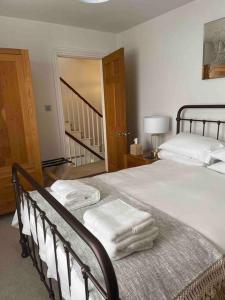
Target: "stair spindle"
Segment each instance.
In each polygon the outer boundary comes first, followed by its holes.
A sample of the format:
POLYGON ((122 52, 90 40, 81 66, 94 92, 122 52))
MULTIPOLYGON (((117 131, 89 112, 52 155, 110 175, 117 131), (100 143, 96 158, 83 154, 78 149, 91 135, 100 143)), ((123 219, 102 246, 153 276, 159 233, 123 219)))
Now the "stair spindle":
POLYGON ((72 109, 73 123, 73 130, 75 131, 77 127, 76 124, 75 109, 75 98, 73 94, 72 96, 72 109))
POLYGON ((86 132, 86 126, 85 117, 84 108, 84 104, 82 101, 82 111, 83 125, 83 134, 85 139, 87 137, 86 132))
POLYGON ((90 110, 87 106, 87 116, 88 130, 88 138, 91 138, 90 121, 90 110))
POLYGON ((81 126, 80 111, 80 102, 78 97, 76 96, 77 111, 77 115, 78 127, 77 127, 79 132, 81 132, 81 126))
POLYGON ((98 115, 96 115, 96 119, 97 129, 97 141, 96 145, 100 145, 100 140, 99 127, 99 119, 98 115))

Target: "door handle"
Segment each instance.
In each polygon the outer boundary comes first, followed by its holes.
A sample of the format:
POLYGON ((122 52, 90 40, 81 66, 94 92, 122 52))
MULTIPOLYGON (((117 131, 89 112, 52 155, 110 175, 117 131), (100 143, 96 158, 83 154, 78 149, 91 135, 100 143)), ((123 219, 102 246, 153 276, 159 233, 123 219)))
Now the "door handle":
POLYGON ((115 135, 118 136, 126 136, 132 134, 128 131, 126 132, 115 132, 115 135))
POLYGON ((127 132, 123 132, 122 134, 123 136, 127 136, 131 134, 128 130, 127 132))
POLYGON ((115 132, 115 135, 118 136, 122 136, 124 134, 120 132, 115 132))

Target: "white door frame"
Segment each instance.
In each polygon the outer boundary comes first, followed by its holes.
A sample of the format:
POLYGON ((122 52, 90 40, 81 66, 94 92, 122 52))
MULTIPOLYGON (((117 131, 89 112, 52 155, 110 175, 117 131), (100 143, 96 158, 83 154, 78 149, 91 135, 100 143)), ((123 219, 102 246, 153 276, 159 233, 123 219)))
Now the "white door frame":
MULTIPOLYGON (((65 131, 64 116, 63 112, 62 97, 60 81, 59 77, 60 77, 57 58, 60 57, 76 58, 97 59, 101 59, 109 53, 105 51, 88 50, 80 49, 68 49, 62 48, 64 49, 58 49, 54 51, 53 58, 53 72, 55 88, 56 96, 56 103, 58 123, 59 132, 60 140, 60 151, 63 156, 65 156, 65 139, 64 141, 65 131)), ((104 94, 103 79, 103 75, 101 81, 102 99, 103 121, 104 134, 105 154, 106 170, 108 170, 108 160, 107 155, 106 128, 104 102, 104 94)), ((102 73, 102 67, 101 70, 102 73)))

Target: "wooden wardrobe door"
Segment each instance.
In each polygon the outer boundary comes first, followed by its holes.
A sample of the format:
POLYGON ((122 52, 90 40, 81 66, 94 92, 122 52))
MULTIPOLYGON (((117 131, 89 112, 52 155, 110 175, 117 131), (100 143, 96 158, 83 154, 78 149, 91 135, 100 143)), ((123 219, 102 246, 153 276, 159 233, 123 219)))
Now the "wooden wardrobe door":
POLYGON ((40 182, 42 181, 41 165, 35 111, 30 66, 28 54, 28 50, 6 49, 0 49, 0 215, 15 210, 15 205, 14 194, 11 179, 11 169, 14 162, 21 164, 26 170, 40 182))
POLYGON ((124 156, 127 152, 127 134, 126 111, 125 79, 124 49, 122 48, 114 52, 103 58, 102 62, 103 66, 104 95, 105 107, 106 130, 107 140, 108 169, 108 171, 116 171, 124 168, 124 156))

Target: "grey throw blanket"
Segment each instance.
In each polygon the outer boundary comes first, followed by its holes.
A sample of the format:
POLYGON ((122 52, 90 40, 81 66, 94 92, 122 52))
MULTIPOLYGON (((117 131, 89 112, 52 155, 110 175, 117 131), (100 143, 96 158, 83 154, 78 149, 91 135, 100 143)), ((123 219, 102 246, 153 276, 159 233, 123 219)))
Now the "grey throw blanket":
MULTIPOLYGON (((162 212, 152 207, 120 193, 96 178, 82 180, 86 183, 98 188, 101 192, 101 201, 93 207, 114 199, 119 198, 131 205, 137 208, 151 213, 156 220, 156 224, 159 228, 160 233, 152 249, 133 254, 123 259, 113 262, 119 286, 120 296, 121 300, 144 300, 197 299, 208 299, 201 296, 209 290, 209 294, 213 289, 213 285, 210 285, 212 276, 210 272, 210 268, 215 271, 216 266, 224 268, 222 255, 212 243, 195 230, 162 212), (198 281, 202 286, 202 290, 198 287, 201 285, 192 285, 198 281), (195 286, 195 294, 192 293, 195 286), (208 283, 208 287, 204 286, 208 283)), ((76 253, 81 257, 83 261, 89 265, 94 276, 104 285, 102 276, 97 262, 92 252, 86 245, 59 216, 37 193, 32 193, 32 196, 46 212, 48 217, 55 223, 65 238, 69 240, 76 253)), ((71 212, 79 221, 83 222, 83 214, 89 207, 71 212)), ((102 299, 93 288, 90 295, 95 299, 102 299)), ((224 280, 225 274, 219 274, 221 280, 224 280)))

